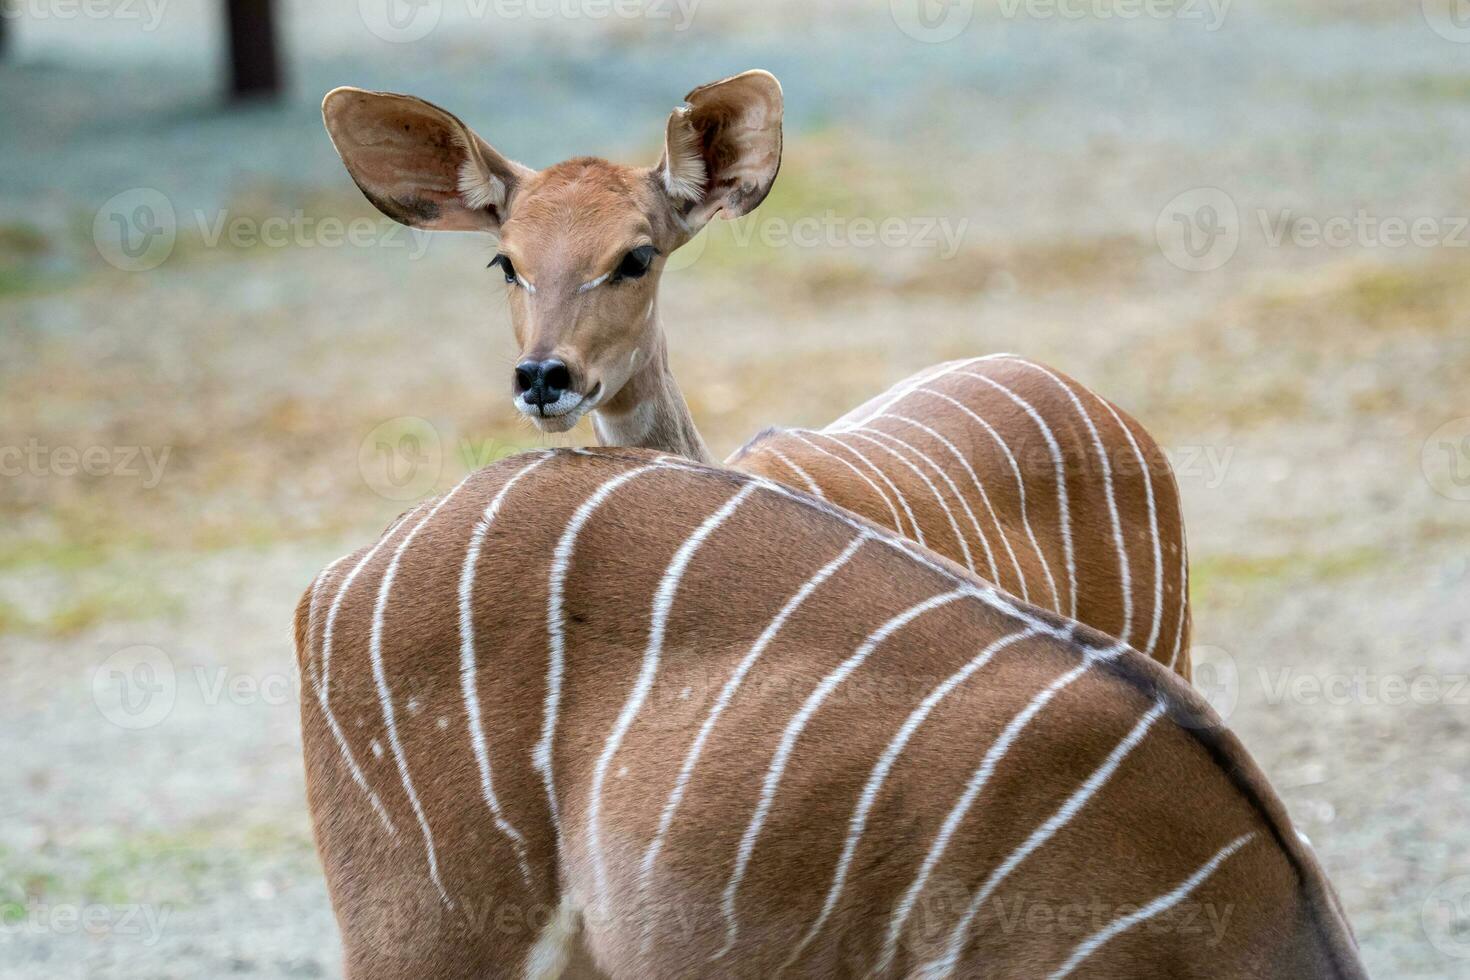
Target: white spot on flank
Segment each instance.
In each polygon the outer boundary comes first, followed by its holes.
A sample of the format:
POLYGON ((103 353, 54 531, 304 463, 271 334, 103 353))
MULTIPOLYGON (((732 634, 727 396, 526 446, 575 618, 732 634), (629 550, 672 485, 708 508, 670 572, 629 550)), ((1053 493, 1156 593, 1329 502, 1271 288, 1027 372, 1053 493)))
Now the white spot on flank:
POLYGON ((436 727, 440 730, 447 730, 449 723, 448 717, 441 716, 436 719, 436 727))
POLYGON ((407 710, 412 714, 417 714, 421 709, 421 703, 415 698, 410 698, 407 704, 407 710))
POLYGON ((370 747, 373 755, 377 758, 382 758, 384 750, 380 742, 376 740, 372 740, 370 747))
POLYGON ((687 700, 692 694, 692 686, 685 686, 681 691, 679 695, 680 700, 687 700))
MULTIPOLYGON (((652 688, 661 658, 667 623, 683 576, 695 554, 714 531, 721 526, 758 487, 754 482, 746 484, 703 522, 679 547, 666 569, 653 596, 649 637, 638 677, 595 764, 587 808, 586 835, 594 873, 595 909, 600 913, 606 911, 607 885, 605 857, 602 851, 600 823, 603 785, 612 760, 652 688)), ((651 928, 651 916, 646 923, 651 928)))

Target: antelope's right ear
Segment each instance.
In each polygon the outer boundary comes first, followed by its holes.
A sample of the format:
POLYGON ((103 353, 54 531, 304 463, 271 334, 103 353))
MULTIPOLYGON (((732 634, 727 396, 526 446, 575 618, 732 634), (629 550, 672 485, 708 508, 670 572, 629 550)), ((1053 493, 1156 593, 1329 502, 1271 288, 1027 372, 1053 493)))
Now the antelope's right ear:
POLYGON ((325 126, 348 172, 369 201, 385 215, 407 226, 432 230, 499 232, 518 182, 524 181, 533 171, 500 155, 455 116, 421 99, 399 94, 371 92, 342 86, 326 94, 322 107, 325 126))
POLYGON ((667 123, 663 156, 655 170, 674 208, 693 232, 719 213, 726 218, 739 218, 761 203, 775 181, 781 160, 783 99, 780 83, 767 71, 753 70, 696 88, 686 96, 686 104, 674 110, 667 123))

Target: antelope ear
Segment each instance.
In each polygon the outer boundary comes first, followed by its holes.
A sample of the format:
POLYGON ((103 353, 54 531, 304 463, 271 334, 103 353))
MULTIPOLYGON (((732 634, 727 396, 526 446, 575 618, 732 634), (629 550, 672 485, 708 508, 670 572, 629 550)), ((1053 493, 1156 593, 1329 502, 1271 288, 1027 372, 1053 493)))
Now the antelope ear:
POLYGON ((752 70, 696 88, 685 97, 686 104, 675 109, 668 119, 663 157, 655 170, 672 205, 694 231, 718 213, 733 219, 753 210, 766 197, 777 175, 781 158, 783 100, 781 86, 775 77, 764 70, 752 70))
POLYGON ((533 171, 502 156, 453 115, 417 97, 341 87, 327 93, 322 106, 324 124, 346 168, 367 199, 385 215, 407 226, 432 230, 499 232, 518 182, 525 180, 533 171))

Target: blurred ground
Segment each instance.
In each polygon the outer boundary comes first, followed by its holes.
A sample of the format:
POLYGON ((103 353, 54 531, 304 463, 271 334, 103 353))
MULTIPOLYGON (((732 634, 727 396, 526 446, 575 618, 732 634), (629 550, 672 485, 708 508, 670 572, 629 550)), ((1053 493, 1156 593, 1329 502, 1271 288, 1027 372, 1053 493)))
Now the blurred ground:
POLYGON ((1175 454, 1191 533, 1200 681, 1274 780, 1338 886, 1377 977, 1470 977, 1470 307, 1470 48, 1433 29, 1432 4, 1229 6, 1222 20, 1059 18, 983 6, 957 38, 931 44, 900 29, 887 9, 704 2, 689 20, 495 19, 450 1, 427 38, 391 44, 371 34, 353 2, 286 5, 293 95, 280 108, 217 111, 213 8, 165 9, 154 31, 120 16, 77 23, 26 6, 0 69, 0 463, 0 745, 0 975, 34 977, 336 976, 338 946, 304 811, 289 623, 293 603, 316 569, 470 467, 544 440, 513 421, 506 390, 513 349, 488 242, 393 232, 354 192, 320 128, 316 102, 334 84, 411 91, 446 104, 507 153, 535 165, 584 152, 652 162, 666 111, 692 85, 756 65, 778 73, 788 97, 787 154, 775 192, 750 219, 706 233, 662 288, 675 368, 717 455, 769 423, 822 424, 915 368, 942 358, 1010 349, 1057 365, 1127 407, 1175 454), (862 221, 897 220, 898 244, 864 245, 862 221), (343 244, 331 221, 365 230, 360 244, 343 244), (1424 233, 1394 245, 1393 220, 1424 233), (172 226, 171 248, 144 234, 172 226))

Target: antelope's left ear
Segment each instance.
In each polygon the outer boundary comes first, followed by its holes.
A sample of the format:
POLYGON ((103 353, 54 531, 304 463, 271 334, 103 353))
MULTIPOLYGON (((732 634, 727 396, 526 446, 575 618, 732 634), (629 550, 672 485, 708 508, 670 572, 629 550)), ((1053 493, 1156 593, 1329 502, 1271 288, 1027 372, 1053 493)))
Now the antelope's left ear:
POLYGON ((674 209, 694 232, 718 213, 732 219, 750 212, 766 197, 777 175, 781 159, 783 99, 780 83, 770 72, 752 70, 696 88, 685 97, 686 104, 675 109, 667 122, 664 154, 655 171, 674 209))

